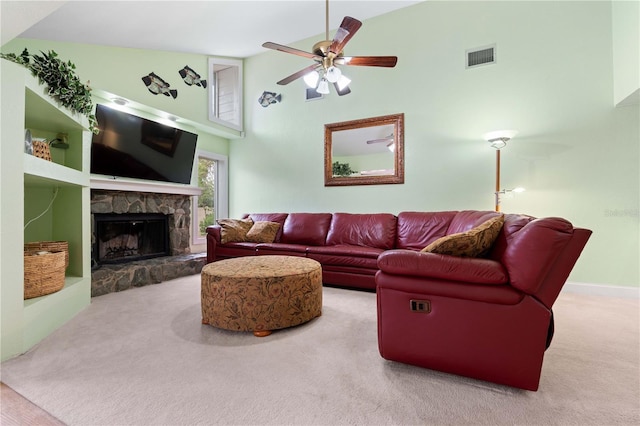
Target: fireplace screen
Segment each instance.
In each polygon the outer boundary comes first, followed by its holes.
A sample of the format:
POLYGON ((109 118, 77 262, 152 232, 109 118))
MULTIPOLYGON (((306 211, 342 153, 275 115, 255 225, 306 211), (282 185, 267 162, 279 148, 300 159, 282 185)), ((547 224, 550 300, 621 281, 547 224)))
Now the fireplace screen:
POLYGON ((93 255, 95 263, 100 264, 125 262, 169 255, 169 237, 167 216, 162 214, 95 214, 95 241, 93 255))

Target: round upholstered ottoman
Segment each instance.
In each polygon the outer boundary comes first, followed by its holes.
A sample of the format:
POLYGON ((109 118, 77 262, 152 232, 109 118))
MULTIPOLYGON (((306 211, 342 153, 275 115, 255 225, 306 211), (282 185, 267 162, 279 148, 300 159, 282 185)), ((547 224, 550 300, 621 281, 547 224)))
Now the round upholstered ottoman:
POLYGON ((257 336, 267 336, 274 330, 299 325, 321 315, 322 303, 322 275, 321 266, 317 261, 300 257, 272 255, 274 256, 249 256, 218 261, 206 265, 201 271, 201 293, 202 323, 229 330, 240 331, 252 331, 257 336))

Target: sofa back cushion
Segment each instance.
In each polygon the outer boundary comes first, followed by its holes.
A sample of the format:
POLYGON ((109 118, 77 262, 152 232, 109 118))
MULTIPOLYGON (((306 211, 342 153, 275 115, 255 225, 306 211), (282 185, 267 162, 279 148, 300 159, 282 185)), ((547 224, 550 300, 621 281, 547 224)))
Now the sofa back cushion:
POLYGON ((504 261, 503 257, 505 254, 509 242, 514 236, 517 233, 530 222, 536 219, 535 217, 521 214, 505 214, 503 227, 497 238, 489 255, 489 257, 502 263, 504 261))
MULTIPOLYGON (((536 219, 526 216, 506 215, 502 233, 494 246, 491 257, 501 262, 509 274, 510 282, 512 286, 529 294, 536 295, 556 266, 557 260, 562 259, 563 251, 572 239, 574 230, 570 222, 561 218, 551 217, 536 219)), ((556 287, 557 292, 548 300, 541 300, 549 307, 559 292, 573 266, 571 263, 565 274, 551 284, 556 287)), ((577 256, 571 261, 576 262, 577 256)))
POLYGON ((451 221, 457 212, 453 211, 445 211, 441 212, 402 212, 398 214, 397 221, 397 233, 396 248, 401 249, 409 249, 420 250, 439 238, 445 236, 451 221))
POLYGON ((324 246, 331 221, 332 215, 329 213, 290 213, 285 220, 282 235, 281 242, 291 244, 300 244, 314 246, 324 246))
POLYGON ((280 227, 276 235, 274 242, 280 242, 281 236, 282 236, 284 223, 288 215, 287 213, 252 213, 243 215, 243 218, 251 218, 255 222, 263 222, 261 221, 274 222, 280 224, 280 227))
POLYGON ((466 210, 457 212, 450 223, 446 233, 448 236, 449 234, 462 233, 471 230, 471 229, 480 225, 488 220, 500 215, 501 213, 494 211, 466 210))
POLYGON ((395 244, 397 218, 392 214, 386 213, 364 214, 334 213, 332 217, 331 223, 327 237, 326 244, 331 245, 347 244, 384 249, 393 249, 395 244))

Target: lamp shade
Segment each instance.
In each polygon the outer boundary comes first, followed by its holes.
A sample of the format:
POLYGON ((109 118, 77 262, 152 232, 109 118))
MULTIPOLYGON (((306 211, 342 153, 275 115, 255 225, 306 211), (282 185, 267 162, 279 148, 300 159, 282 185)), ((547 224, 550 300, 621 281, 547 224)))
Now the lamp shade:
POLYGON ((486 133, 483 136, 484 139, 489 142, 492 147, 498 150, 505 147, 507 142, 517 134, 517 131, 513 130, 499 130, 486 133))
POLYGON ((314 70, 306 74, 303 78, 304 81, 307 86, 311 88, 315 88, 318 84, 319 76, 318 72, 314 70))
POLYGON ((330 83, 334 83, 338 82, 340 77, 342 76, 342 72, 338 68, 334 66, 330 66, 327 70, 325 76, 325 77, 330 83))
POLYGON ((322 78, 320 81, 319 85, 318 83, 317 93, 324 94, 330 94, 328 82, 326 78, 322 78))
POLYGON ((347 77, 345 75, 341 75, 336 84, 337 84, 338 88, 339 91, 343 91, 344 89, 348 87, 348 86, 351 82, 351 80, 347 77))

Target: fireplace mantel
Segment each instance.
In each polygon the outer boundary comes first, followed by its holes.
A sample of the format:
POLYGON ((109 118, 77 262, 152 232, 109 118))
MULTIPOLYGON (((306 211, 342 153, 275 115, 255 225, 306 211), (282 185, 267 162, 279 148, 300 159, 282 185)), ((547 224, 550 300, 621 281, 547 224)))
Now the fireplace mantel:
POLYGON ((100 177, 92 175, 90 179, 90 189, 99 189, 121 191, 145 192, 171 194, 190 195, 188 196, 201 195, 202 191, 199 187, 195 186, 169 183, 165 182, 147 181, 130 180, 122 178, 114 178, 100 177))

